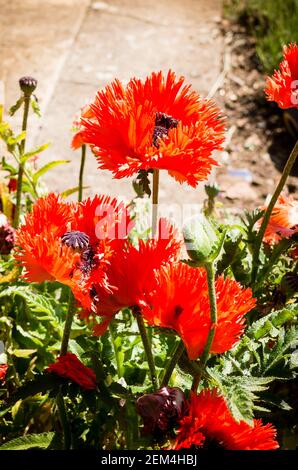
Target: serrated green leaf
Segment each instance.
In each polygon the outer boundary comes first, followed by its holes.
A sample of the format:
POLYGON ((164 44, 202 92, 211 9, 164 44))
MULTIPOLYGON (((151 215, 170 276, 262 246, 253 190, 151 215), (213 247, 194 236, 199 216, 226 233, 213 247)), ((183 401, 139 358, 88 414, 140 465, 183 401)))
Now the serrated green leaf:
POLYGON ((293 304, 279 311, 273 312, 267 315, 253 323, 246 332, 246 336, 251 337, 249 338, 259 339, 267 335, 273 328, 277 328, 281 326, 285 323, 292 320, 297 319, 298 315, 298 305, 293 304))
POLYGON ((219 372, 213 369, 207 368, 207 374, 212 385, 219 389, 227 401, 230 410, 237 422, 244 421, 251 425, 252 425, 253 421, 256 404, 260 399, 257 395, 256 392, 267 390, 269 383, 273 381, 275 377, 252 377, 241 375, 243 376, 226 376, 219 372))
POLYGON ((46 164, 37 171, 33 176, 33 182, 36 183, 37 183, 38 179, 46 173, 52 169, 59 165, 65 164, 71 162, 68 160, 59 160, 57 161, 53 161, 46 164))
POLYGON ((47 433, 33 434, 29 434, 25 436, 19 437, 5 443, 0 446, 0 450, 25 450, 33 448, 44 448, 44 449, 48 448, 55 435, 55 432, 45 432, 47 433))
POLYGON ((26 286, 12 286, 8 287, 0 292, 0 298, 9 297, 19 296, 23 298, 26 302, 30 310, 37 313, 39 312, 44 313, 48 315, 54 315, 55 313, 53 306, 54 298, 49 299, 44 295, 36 292, 32 289, 30 285, 26 286))

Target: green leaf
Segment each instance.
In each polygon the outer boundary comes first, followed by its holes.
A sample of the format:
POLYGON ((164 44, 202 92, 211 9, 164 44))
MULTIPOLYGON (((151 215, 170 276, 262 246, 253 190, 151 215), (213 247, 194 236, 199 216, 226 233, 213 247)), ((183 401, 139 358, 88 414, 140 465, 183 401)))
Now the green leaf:
POLYGON ((30 101, 33 112, 39 117, 41 117, 41 113, 37 98, 36 97, 35 95, 32 95, 32 97, 30 101))
POLYGON ((46 433, 34 434, 29 434, 25 436, 19 437, 7 442, 0 446, 0 450, 25 450, 33 448, 41 448, 45 449, 49 447, 55 435, 55 432, 44 432, 46 433))
POLYGON ((9 297, 19 296, 23 298, 26 302, 31 311, 37 313, 44 313, 48 315, 55 315, 55 311, 53 306, 54 298, 48 299, 43 293, 43 295, 33 291, 30 285, 27 286, 11 286, 7 288, 0 292, 0 298, 9 297))
POLYGON ((36 349, 16 349, 12 351, 12 355, 16 356, 14 357, 25 358, 29 357, 36 352, 36 349))
POLYGON ((8 138, 6 142, 8 146, 12 146, 23 141, 25 139, 26 135, 26 131, 24 131, 22 132, 16 136, 12 135, 8 138))
POLYGON ((24 154, 21 160, 22 160, 22 163, 26 162, 28 159, 38 154, 43 152, 45 149, 49 147, 50 143, 46 143, 34 150, 26 153, 27 154, 24 154))
POLYGON ((288 306, 281 310, 273 312, 267 315, 253 323, 246 332, 246 336, 250 338, 259 339, 271 333, 274 329, 278 328, 287 322, 298 318, 298 305, 293 304, 288 306))
POLYGON ((39 178, 50 170, 59 165, 68 163, 71 161, 67 160, 59 160, 57 161, 53 161, 46 164, 37 171, 33 176, 33 182, 36 184, 39 178))
POLYGON ((24 101, 24 96, 21 96, 17 101, 9 110, 10 117, 11 116, 13 116, 16 112, 22 105, 24 101))
POLYGON ((244 421, 251 425, 253 424, 254 412, 257 405, 254 403, 260 400, 256 392, 261 392, 268 389, 268 384, 274 380, 274 377, 257 377, 243 376, 239 377, 231 376, 227 376, 213 369, 207 368, 207 373, 209 377, 209 381, 218 389, 219 389, 226 399, 230 410, 234 417, 238 421, 244 421))
MULTIPOLYGON (((79 188, 79 186, 75 187, 74 187, 66 190, 60 193, 61 197, 65 198, 77 192, 78 192, 79 188)), ((83 186, 82 190, 83 189, 87 189, 90 187, 88 186, 83 186)))
POLYGON ((0 416, 5 414, 17 401, 22 400, 30 396, 34 396, 38 393, 45 393, 51 390, 58 389, 61 385, 65 383, 65 379, 53 374, 48 373, 43 375, 40 375, 33 380, 26 383, 17 389, 3 404, 0 408, 0 416))

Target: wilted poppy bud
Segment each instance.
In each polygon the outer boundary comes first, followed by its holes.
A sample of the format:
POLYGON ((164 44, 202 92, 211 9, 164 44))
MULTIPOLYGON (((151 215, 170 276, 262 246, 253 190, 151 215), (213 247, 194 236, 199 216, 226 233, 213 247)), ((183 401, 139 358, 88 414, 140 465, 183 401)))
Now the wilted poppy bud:
POLYGON ((155 393, 144 395, 139 398, 136 403, 137 412, 142 417, 144 425, 144 433, 149 434, 155 434, 159 432, 165 432, 171 429, 183 416, 186 410, 186 400, 183 392, 178 388, 163 387, 155 393))
POLYGON ((10 253, 14 246, 15 236, 15 231, 13 227, 9 224, 7 217, 3 214, 0 213, 0 255, 7 255, 10 253))
POLYGON ((217 254, 218 248, 220 241, 220 236, 206 217, 202 214, 198 214, 198 215, 190 219, 183 229, 183 233, 187 251, 191 260, 199 264, 214 260, 217 254))
POLYGON ((35 78, 28 76, 24 76, 19 79, 19 84, 21 89, 25 95, 29 96, 33 93, 36 88, 37 84, 37 80, 35 78))

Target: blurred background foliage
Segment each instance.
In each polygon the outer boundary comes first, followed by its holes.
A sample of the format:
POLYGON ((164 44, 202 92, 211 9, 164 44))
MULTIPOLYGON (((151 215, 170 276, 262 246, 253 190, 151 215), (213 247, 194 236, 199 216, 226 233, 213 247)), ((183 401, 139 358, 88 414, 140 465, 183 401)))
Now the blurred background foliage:
POLYGON ((237 21, 245 27, 250 35, 254 36, 256 43, 256 51, 260 62, 260 66, 266 73, 271 74, 278 65, 282 58, 282 48, 284 44, 298 41, 298 0, 225 0, 224 4, 225 8, 225 13, 227 17, 237 21))

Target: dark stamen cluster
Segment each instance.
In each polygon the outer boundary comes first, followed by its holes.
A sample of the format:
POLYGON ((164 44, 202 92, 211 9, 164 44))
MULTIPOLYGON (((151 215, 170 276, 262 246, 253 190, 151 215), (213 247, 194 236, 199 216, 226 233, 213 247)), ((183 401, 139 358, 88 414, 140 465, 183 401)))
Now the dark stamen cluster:
POLYGON ((153 134, 152 142, 154 146, 158 148, 159 147, 158 143, 159 139, 164 137, 168 135, 168 130, 172 128, 176 128, 178 125, 178 120, 164 113, 157 112, 156 115, 155 126, 153 134))
POLYGON ((81 264, 80 268, 83 274, 85 275, 89 275, 92 270, 96 265, 96 262, 94 258, 95 254, 92 248, 93 247, 89 247, 85 250, 84 250, 81 256, 81 264))

